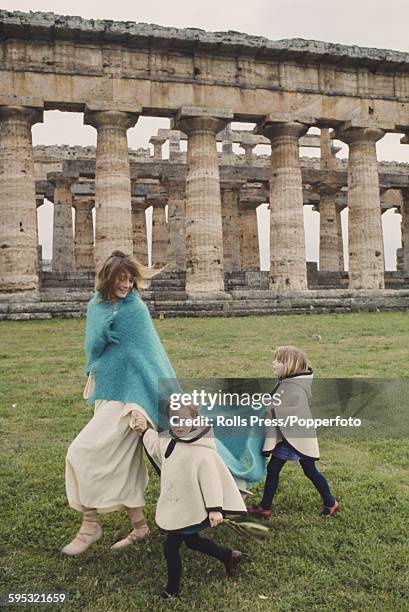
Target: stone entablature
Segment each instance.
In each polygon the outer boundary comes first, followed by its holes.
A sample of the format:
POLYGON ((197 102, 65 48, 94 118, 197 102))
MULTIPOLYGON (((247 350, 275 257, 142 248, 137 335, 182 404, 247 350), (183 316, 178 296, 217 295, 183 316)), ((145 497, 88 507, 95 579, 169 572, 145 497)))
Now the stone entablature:
POLYGON ((396 51, 373 49, 296 39, 276 41, 234 32, 213 33, 195 29, 180 29, 128 22, 90 20, 47 13, 13 13, 0 10, 0 35, 2 46, 0 69, 3 73, 1 104, 28 104, 34 107, 82 111, 87 106, 94 110, 115 110, 134 113, 139 106, 143 115, 160 116, 175 116, 182 106, 194 107, 200 98, 202 106, 230 109, 235 120, 259 121, 274 110, 274 119, 281 121, 294 120, 317 126, 335 126, 341 122, 351 121, 353 125, 375 125, 381 129, 400 132, 409 130, 409 54, 396 51), (25 78, 17 81, 6 76, 17 72, 26 74, 25 78))
POLYGON ((364 66, 375 68, 394 69, 404 63, 409 63, 409 53, 390 50, 352 46, 298 38, 273 41, 261 36, 255 36, 235 31, 217 32, 210 32, 197 28, 181 28, 168 27, 152 24, 92 19, 85 19, 78 16, 58 15, 53 13, 9 11, 0 10, 1 34, 14 36, 18 33, 32 39, 43 37, 51 32, 55 40, 63 40, 100 41, 132 45, 151 43, 155 40, 167 49, 196 50, 202 46, 206 49, 214 47, 221 53, 237 53, 245 50, 247 55, 253 54, 263 58, 281 58, 285 56, 297 60, 306 58, 313 62, 318 62, 335 60, 344 66, 359 62, 364 66), (168 48, 164 46, 167 40, 168 48))

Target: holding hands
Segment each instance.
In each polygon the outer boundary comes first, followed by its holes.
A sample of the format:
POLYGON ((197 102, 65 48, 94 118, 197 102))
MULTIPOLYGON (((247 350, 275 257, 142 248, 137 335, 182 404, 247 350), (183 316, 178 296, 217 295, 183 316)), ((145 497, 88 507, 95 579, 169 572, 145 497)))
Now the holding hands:
POLYGON ((209 515, 209 519, 211 527, 215 527, 223 522, 223 516, 221 512, 215 511, 210 511, 208 517, 209 515))
POLYGON ((140 434, 144 433, 148 426, 147 420, 143 414, 136 410, 133 410, 131 415, 130 426, 135 431, 140 434))

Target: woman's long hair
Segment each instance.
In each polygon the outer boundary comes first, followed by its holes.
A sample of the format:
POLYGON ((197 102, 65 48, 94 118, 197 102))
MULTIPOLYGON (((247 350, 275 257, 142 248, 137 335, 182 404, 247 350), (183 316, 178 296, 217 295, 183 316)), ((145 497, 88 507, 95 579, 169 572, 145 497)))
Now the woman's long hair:
POLYGON ((148 286, 147 281, 161 272, 165 268, 157 269, 152 269, 140 263, 132 256, 126 254, 116 249, 105 261, 97 274, 96 283, 96 290, 101 294, 101 301, 110 301, 114 296, 114 289, 117 279, 126 271, 134 281, 130 291, 135 291, 140 292, 148 286))
POLYGON ((284 364, 284 371, 283 378, 308 372, 309 366, 305 353, 299 348, 292 346, 283 346, 281 347, 277 347, 274 352, 274 356, 276 360, 284 364))

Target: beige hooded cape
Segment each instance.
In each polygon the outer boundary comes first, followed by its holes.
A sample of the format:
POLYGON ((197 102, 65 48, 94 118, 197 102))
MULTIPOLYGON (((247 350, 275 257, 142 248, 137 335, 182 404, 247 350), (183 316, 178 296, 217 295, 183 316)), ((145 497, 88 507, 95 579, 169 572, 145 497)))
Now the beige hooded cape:
POLYGON ((230 472, 218 454, 212 430, 206 429, 194 430, 181 438, 172 437, 168 430, 159 434, 150 428, 143 434, 143 443, 148 456, 161 473, 161 488, 156 510, 156 522, 160 528, 167 531, 183 529, 199 524, 205 520, 211 510, 220 511, 227 514, 246 513, 246 508, 239 490, 230 472))
MULTIPOLYGON (((273 419, 281 419, 285 420, 287 416, 295 416, 299 419, 311 419, 312 416, 309 405, 309 400, 311 396, 311 387, 313 375, 311 371, 311 373, 296 376, 284 379, 275 390, 274 395, 279 394, 281 399, 280 405, 272 405, 269 416, 273 419)), ((311 427, 307 428, 304 426, 297 424, 290 426, 287 422, 287 426, 272 426, 266 428, 266 436, 263 448, 263 452, 273 451, 279 442, 284 439, 299 453, 313 459, 319 459, 319 448, 315 428, 311 427)))

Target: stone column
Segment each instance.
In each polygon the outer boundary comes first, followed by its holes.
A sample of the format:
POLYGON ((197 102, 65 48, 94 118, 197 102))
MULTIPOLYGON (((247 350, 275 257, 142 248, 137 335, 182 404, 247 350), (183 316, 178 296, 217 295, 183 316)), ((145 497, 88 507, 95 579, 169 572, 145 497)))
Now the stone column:
POLYGON ((337 210, 336 195, 338 188, 330 185, 321 184, 320 189, 320 203, 319 207, 320 217, 320 235, 319 258, 319 271, 339 271, 344 269, 340 267, 339 238, 342 240, 342 232, 340 225, 339 210, 337 210))
POLYGON ((320 132, 320 167, 322 171, 329 170, 336 170, 336 160, 335 156, 333 152, 332 140, 329 128, 322 128, 320 132))
POLYGON ((78 177, 66 176, 62 173, 48 173, 47 178, 55 187, 54 191, 53 236, 52 271, 59 273, 74 271, 74 241, 73 234, 72 213, 73 195, 72 197, 71 187, 78 177))
POLYGON ((42 246, 39 241, 38 220, 38 211, 37 213, 38 208, 42 206, 44 202, 44 196, 36 196, 36 226, 37 248, 37 270, 39 275, 42 270, 43 266, 43 255, 42 246))
POLYGON ((32 125, 42 121, 42 113, 32 108, 16 106, 1 106, 0 111, 0 214, 1 218, 0 229, 0 292, 29 291, 38 289, 38 273, 37 234, 35 180, 31 129, 32 125))
POLYGON ((240 229, 240 238, 241 270, 246 271, 260 271, 260 266, 259 245, 258 236, 257 209, 255 205, 246 205, 241 204, 239 209, 240 229))
POLYGON ((39 244, 39 240, 38 221, 38 212, 37 214, 38 208, 40 208, 44 203, 44 196, 37 196, 36 194, 36 231, 37 241, 37 245, 39 244))
POLYGON ((230 124, 225 127, 222 133, 222 165, 232 165, 234 162, 234 158, 232 138, 232 133, 231 126, 230 124))
POLYGON ((221 183, 222 218, 224 257, 224 271, 227 272, 239 271, 241 269, 240 248, 240 237, 241 231, 238 206, 239 192, 243 181, 227 181, 221 183))
POLYGON ((299 154, 298 139, 307 132, 309 126, 297 122, 281 123, 265 122, 260 131, 270 139, 272 148, 271 157, 270 186, 270 288, 278 292, 299 291, 307 291, 307 272, 305 254, 305 246, 303 204, 303 193, 299 154))
POLYGON ((211 293, 224 291, 223 242, 223 236, 221 212, 221 199, 218 160, 216 145, 216 136, 233 117, 232 113, 211 109, 212 116, 206 114, 206 110, 194 109, 182 109, 177 118, 177 128, 188 134, 186 201, 186 239, 187 251, 186 292, 191 293, 205 292, 211 293))
POLYGON ((254 163, 254 155, 253 150, 256 145, 252 142, 247 142, 245 137, 243 134, 243 139, 239 145, 243 150, 244 148, 244 163, 248 165, 248 166, 252 166, 254 163))
POLYGON ((97 271, 113 250, 118 249, 128 253, 133 253, 131 202, 131 190, 127 135, 127 130, 135 125, 139 114, 119 111, 88 111, 84 118, 84 123, 97 129, 96 169, 95 174, 95 197, 96 219, 94 256, 97 271))
POLYGON ((94 199, 86 198, 76 198, 73 203, 75 210, 75 231, 74 250, 75 270, 80 271, 95 272, 94 251, 94 236, 92 211, 94 207, 94 199))
POLYGON ((340 204, 336 204, 336 217, 337 235, 338 253, 339 271, 344 271, 345 266, 344 263, 344 255, 342 227, 341 217, 341 213, 344 207, 340 204))
POLYGON ((402 201, 401 208, 402 224, 401 222, 402 249, 403 269, 405 273, 409 274, 409 189, 402 189, 401 192, 402 201))
POLYGON ((169 133, 169 161, 180 161, 182 153, 180 149, 180 130, 169 130, 168 135, 169 133))
POLYGON ((381 216, 378 166, 376 152, 376 142, 385 135, 382 130, 374 128, 353 128, 337 130, 337 137, 349 145, 348 182, 349 234, 349 287, 355 289, 384 289, 384 255, 381 216))
POLYGON ((167 140, 158 136, 152 136, 149 141, 154 146, 154 150, 153 159, 156 160, 162 160, 162 148, 164 144, 167 140))
POLYGON ((168 193, 168 233, 169 237, 168 252, 168 263, 167 270, 186 271, 186 178, 168 178, 163 180, 163 184, 168 193))
POLYGON ((163 196, 159 197, 154 197, 148 198, 149 205, 153 205, 152 216, 152 266, 158 267, 162 267, 166 265, 168 261, 168 240, 169 242, 168 227, 166 222, 165 211, 166 200, 163 196))
POLYGON ((139 262, 146 266, 148 265, 148 250, 147 235, 146 216, 145 212, 147 207, 145 196, 139 196, 135 197, 132 197, 132 219, 133 241, 133 255, 139 262))
POLYGON ((322 128, 320 135, 320 150, 321 154, 320 163, 320 168, 323 175, 325 177, 320 186, 320 203, 319 207, 320 217, 320 234, 319 267, 319 271, 340 271, 339 240, 339 211, 337 210, 336 195, 339 189, 338 187, 331 184, 328 174, 336 170, 336 160, 333 154, 330 133, 328 128, 322 128))

